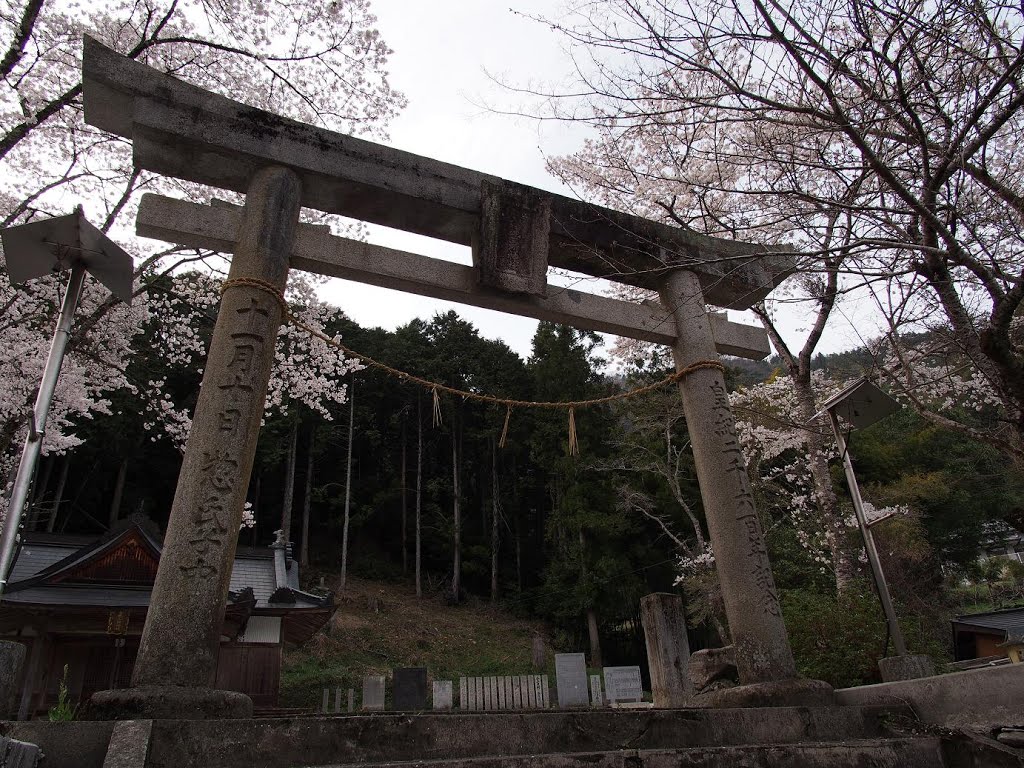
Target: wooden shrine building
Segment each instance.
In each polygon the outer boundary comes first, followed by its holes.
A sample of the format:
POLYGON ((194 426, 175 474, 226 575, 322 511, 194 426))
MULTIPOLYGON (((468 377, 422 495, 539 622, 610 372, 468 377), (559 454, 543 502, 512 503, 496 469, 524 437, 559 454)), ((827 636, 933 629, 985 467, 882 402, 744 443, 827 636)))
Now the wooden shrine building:
MULTIPOLYGON (((34 533, 24 535, 15 557, 9 585, 0 602, 0 637, 25 643, 29 647, 19 694, 19 720, 43 714, 56 702, 60 683, 67 665, 67 684, 72 701, 86 701, 95 691, 129 686, 161 551, 160 533, 131 519, 100 538, 34 533)), ((331 596, 324 598, 299 590, 297 563, 291 560, 284 542, 276 542, 268 548, 238 547, 231 576, 229 597, 222 625, 217 677, 217 688, 247 693, 257 707, 276 707, 284 643, 304 643, 328 621, 334 610, 331 596)))

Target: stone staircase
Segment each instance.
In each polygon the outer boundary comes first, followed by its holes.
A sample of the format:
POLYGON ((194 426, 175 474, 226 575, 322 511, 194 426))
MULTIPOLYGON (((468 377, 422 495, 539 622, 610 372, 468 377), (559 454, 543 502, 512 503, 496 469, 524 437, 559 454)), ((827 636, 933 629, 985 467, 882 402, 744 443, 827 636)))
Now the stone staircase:
POLYGON ((39 768, 208 768, 406 768, 679 768, 854 768, 964 768, 1023 765, 1010 749, 981 759, 974 749, 947 750, 947 738, 892 728, 892 723, 912 721, 910 709, 896 706, 834 707, 610 711, 606 710, 478 713, 383 713, 331 716, 306 716, 227 721, 130 721, 119 723, 4 723, 9 736, 41 745, 48 758, 39 768))

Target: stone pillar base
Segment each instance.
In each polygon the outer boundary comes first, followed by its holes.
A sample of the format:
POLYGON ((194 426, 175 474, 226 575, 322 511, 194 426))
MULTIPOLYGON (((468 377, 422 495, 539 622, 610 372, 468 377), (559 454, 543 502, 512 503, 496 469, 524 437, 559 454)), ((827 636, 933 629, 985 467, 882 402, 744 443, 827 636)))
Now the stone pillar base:
POLYGON ((878 660, 878 667, 883 682, 890 682, 915 679, 934 676, 935 672, 934 664, 930 656, 922 654, 918 655, 909 655, 883 658, 878 660))
POLYGON ((253 704, 251 699, 243 693, 206 688, 198 688, 178 686, 146 686, 97 692, 89 699, 83 719, 96 720, 133 720, 176 719, 191 720, 252 718, 253 704))
POLYGON ((0 719, 9 719, 17 710, 16 705, 19 679, 26 653, 26 646, 22 643, 6 641, 0 641, 0 719))
POLYGON ((801 679, 784 680, 744 685, 710 691, 694 696, 687 704, 687 708, 741 708, 764 707, 814 706, 832 706, 836 704, 835 692, 831 686, 821 681, 801 679))

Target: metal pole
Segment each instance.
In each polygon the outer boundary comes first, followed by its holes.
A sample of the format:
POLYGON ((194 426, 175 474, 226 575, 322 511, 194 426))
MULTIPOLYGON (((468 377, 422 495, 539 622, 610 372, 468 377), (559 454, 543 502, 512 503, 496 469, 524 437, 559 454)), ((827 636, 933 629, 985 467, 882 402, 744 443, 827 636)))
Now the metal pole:
POLYGON ((33 420, 26 439, 0 539, 0 596, 5 589, 15 549, 21 518, 36 464, 40 453, 46 421, 69 338, 74 315, 82 292, 86 268, 81 262, 77 262, 72 268, 33 411, 33 420))
POLYGON ((872 535, 865 518, 862 500, 850 456, 835 413, 830 409, 828 412, 832 428, 843 460, 845 472, 859 527, 863 537, 866 551, 877 589, 897 655, 902 656, 907 655, 907 651, 872 535))

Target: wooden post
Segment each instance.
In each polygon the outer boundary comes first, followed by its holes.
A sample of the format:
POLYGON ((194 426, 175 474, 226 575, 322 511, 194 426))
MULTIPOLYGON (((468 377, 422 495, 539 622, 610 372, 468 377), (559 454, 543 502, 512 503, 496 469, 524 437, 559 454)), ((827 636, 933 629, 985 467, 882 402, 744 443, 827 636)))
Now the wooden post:
POLYGON ((681 596, 664 593, 655 593, 644 596, 641 600, 641 620, 644 630, 654 706, 659 707, 683 707, 692 694, 688 673, 689 649, 683 605, 681 596))

